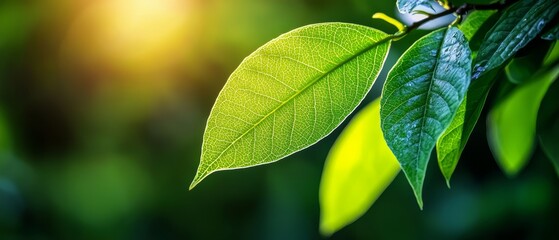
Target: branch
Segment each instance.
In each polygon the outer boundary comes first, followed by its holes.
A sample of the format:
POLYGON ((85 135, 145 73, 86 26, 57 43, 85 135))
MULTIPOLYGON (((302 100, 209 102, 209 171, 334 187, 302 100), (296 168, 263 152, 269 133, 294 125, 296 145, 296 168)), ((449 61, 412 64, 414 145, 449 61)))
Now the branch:
POLYGON ((503 9, 517 0, 512 1, 507 1, 502 3, 500 2, 495 3, 486 5, 470 4, 464 4, 458 7, 452 7, 442 12, 436 14, 430 15, 426 18, 416 22, 412 23, 412 25, 406 27, 404 30, 394 35, 402 36, 428 22, 450 14, 455 14, 460 17, 466 14, 472 10, 499 10, 503 9))

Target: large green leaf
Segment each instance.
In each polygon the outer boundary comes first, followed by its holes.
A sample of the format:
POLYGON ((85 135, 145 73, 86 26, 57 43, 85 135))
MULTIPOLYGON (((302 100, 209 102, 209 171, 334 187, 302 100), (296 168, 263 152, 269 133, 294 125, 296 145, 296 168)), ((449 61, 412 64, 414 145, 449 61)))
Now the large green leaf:
POLYGON ((420 6, 424 6, 432 8, 432 4, 438 4, 433 0, 397 0, 397 7, 399 11, 400 12, 404 14, 408 14, 412 13, 414 9, 420 6))
POLYGON ((559 102, 559 81, 555 81, 549 88, 543 99, 538 112, 537 125, 537 134, 541 148, 554 165, 558 175, 559 173, 559 102))
POLYGON ((471 52, 464 36, 455 26, 435 31, 423 37, 413 44, 402 56, 391 70, 385 83, 381 100, 381 126, 387 143, 399 161, 405 174, 413 189, 419 204, 422 208, 421 191, 430 154, 439 137, 449 125, 465 95, 471 78, 471 52))
MULTIPOLYGON (((439 167, 449 187, 450 187, 450 179, 458 163, 462 152, 482 110, 486 98, 490 88, 493 83, 496 71, 491 74, 486 75, 480 79, 472 82, 469 87, 467 95, 460 105, 458 110, 451 123, 436 143, 437 156, 439 167)), ((495 11, 473 11, 459 27, 467 39, 471 40, 484 33, 482 26, 489 22, 495 11)), ((474 44, 470 40, 470 46, 474 50, 480 45, 474 44)))
POLYGON ((354 221, 364 214, 396 176, 400 168, 396 159, 386 144, 380 128, 380 100, 375 100, 358 113, 344 130, 333 146, 326 160, 321 181, 319 198, 321 209, 320 231, 325 235, 330 235, 354 221))
POLYGON ((492 109, 488 116, 488 121, 487 130, 489 145, 495 158, 505 173, 511 176, 516 175, 525 165, 531 156, 533 149, 536 130, 536 122, 538 110, 542 99, 549 86, 559 75, 559 68, 557 67, 549 71, 542 71, 534 76, 535 80, 526 83, 518 87, 505 99, 492 109))
POLYGON ((499 20, 486 36, 478 53, 475 64, 473 76, 475 80, 487 71, 494 69, 505 63, 510 58, 540 33, 547 23, 553 19, 559 9, 559 1, 555 0, 521 0, 508 8, 502 15, 499 20))
POLYGON ((210 114, 204 135, 201 158, 197 173, 191 185, 191 189, 210 173, 222 170, 242 168, 273 162, 311 145, 329 134, 350 114, 366 95, 380 71, 387 55, 390 43, 385 33, 365 26, 342 23, 326 23, 306 26, 289 32, 266 44, 247 57, 233 73, 220 93, 210 114))

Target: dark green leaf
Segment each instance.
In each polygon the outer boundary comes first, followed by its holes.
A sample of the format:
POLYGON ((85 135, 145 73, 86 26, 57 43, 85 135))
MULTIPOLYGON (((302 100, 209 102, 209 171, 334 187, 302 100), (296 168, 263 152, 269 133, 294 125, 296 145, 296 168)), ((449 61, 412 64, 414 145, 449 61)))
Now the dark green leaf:
POLYGON ((559 102, 559 81, 556 80, 549 88, 543 99, 538 112, 537 125, 537 134, 541 148, 554 165, 558 175, 559 173, 559 102))
POLYGON ((505 70, 507 77, 509 81, 515 84, 520 84, 529 80, 533 77, 536 72, 540 69, 547 54, 550 49, 550 42, 536 39, 524 50, 530 50, 523 56, 515 57, 506 65, 505 70))
POLYGON ((555 0, 521 0, 508 8, 503 14, 495 25, 486 36, 475 60, 475 66, 473 75, 474 79, 478 78, 487 71, 494 69, 505 63, 509 59, 518 51, 529 43, 532 39, 536 37, 545 26, 556 14, 559 9, 559 1, 555 0))
POLYGON ((556 41, 552 43, 552 46, 548 52, 543 62, 544 66, 548 66, 556 64, 559 60, 559 41, 556 41))
POLYGON ((555 26, 547 32, 543 34, 541 38, 547 40, 553 41, 555 40, 559 40, 559 24, 555 26))
POLYGON ((492 109, 488 116, 487 132, 489 145, 494 156, 497 161, 506 174, 513 176, 517 174, 526 164, 532 154, 536 130, 536 122, 538 110, 542 99, 551 83, 559 76, 559 67, 549 71, 541 71, 533 77, 536 79, 526 83, 514 89, 512 93, 505 99, 492 109))
POLYGON ((354 221, 364 214, 392 181, 399 171, 400 167, 395 157, 386 144, 380 126, 380 101, 377 99, 362 110, 354 117, 338 138, 330 151, 326 160, 320 185, 320 192, 319 196, 321 213, 320 228, 322 234, 328 236, 354 221))
POLYGON ((464 34, 466 38, 467 39, 471 40, 479 31, 479 30, 486 21, 498 11, 495 10, 486 10, 482 11, 473 11, 472 13, 468 14, 465 20, 460 24, 459 28, 464 34))
POLYGON ((432 8, 432 4, 438 4, 433 0, 397 0, 397 7, 399 11, 400 12, 404 14, 408 14, 412 13, 414 9, 420 6, 425 6, 431 8, 432 8))
POLYGON ((201 158, 197 173, 191 185, 191 189, 212 172, 249 167, 273 162, 316 143, 336 128, 357 106, 368 92, 379 73, 387 55, 390 43, 386 34, 378 30, 358 25, 342 23, 326 23, 306 26, 289 32, 266 44, 247 57, 233 73, 220 93, 210 114, 204 135, 201 158))
POLYGON ((413 44, 402 56, 391 70, 385 83, 381 100, 381 126, 388 145, 394 153, 400 163, 405 174, 413 189, 419 204, 422 208, 421 191, 429 158, 432 150, 440 136, 449 125, 465 95, 471 78, 471 53, 464 35, 456 27, 450 27, 433 32, 423 37, 413 44))
MULTIPOLYGON (((473 53, 472 58, 475 59, 477 52, 480 48, 483 41, 485 37, 498 20, 502 12, 496 12, 490 16, 477 28, 470 28, 475 31, 473 35, 469 38, 467 38, 469 41, 469 46, 473 53)), ((477 12, 492 12, 490 11, 474 11, 469 15, 463 23, 459 25, 460 29, 464 28, 468 28, 469 22, 468 18, 472 17, 471 15, 477 12)), ((483 16, 473 17, 475 18, 471 20, 474 24, 477 20, 482 20, 483 16)), ((471 27, 476 27, 475 25, 471 27)))

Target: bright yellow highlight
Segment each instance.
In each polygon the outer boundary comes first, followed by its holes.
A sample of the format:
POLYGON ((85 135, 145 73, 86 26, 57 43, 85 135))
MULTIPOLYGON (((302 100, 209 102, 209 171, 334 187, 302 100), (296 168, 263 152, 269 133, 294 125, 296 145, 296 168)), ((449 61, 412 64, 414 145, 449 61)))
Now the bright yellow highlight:
POLYGON ((385 142, 380 126, 380 102, 378 98, 356 115, 337 140, 328 155, 325 165, 320 186, 320 201, 321 211, 320 230, 323 235, 330 235, 347 225, 351 223, 364 214, 396 176, 400 169, 399 164, 385 142))
POLYGON ((98 3, 87 9, 77 20, 71 29, 65 46, 66 54, 71 54, 72 58, 77 58, 88 66, 93 66, 111 70, 144 73, 151 70, 159 70, 184 55, 184 47, 187 46, 186 42, 188 6, 182 1, 174 0, 106 0, 98 3))
POLYGON ((407 27, 399 21, 383 13, 376 13, 371 17, 374 19, 379 19, 383 20, 397 28, 399 32, 401 32, 405 31, 407 27))

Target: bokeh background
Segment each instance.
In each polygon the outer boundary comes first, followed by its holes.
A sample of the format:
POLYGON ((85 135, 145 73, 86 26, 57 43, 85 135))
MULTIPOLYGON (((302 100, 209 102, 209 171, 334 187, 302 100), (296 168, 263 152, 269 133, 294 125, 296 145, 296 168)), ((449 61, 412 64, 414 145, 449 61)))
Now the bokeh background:
MULTIPOLYGON (((329 149, 342 127, 316 145, 276 163, 249 169, 221 172, 211 175, 194 190, 187 191, 198 164, 205 122, 216 97, 228 76, 242 60, 259 46, 282 33, 306 24, 331 21, 359 23, 390 32, 397 31, 388 24, 369 18, 375 11, 394 15, 394 1, 358 0, 182 0, 1 0, 0 5, 0 239, 324 239, 318 233, 319 208, 318 189, 323 163, 329 149)), ((419 210, 410 187, 401 173, 363 217, 334 235, 332 239, 468 239, 491 238, 535 239, 552 238, 559 226, 559 181, 551 166, 539 149, 525 170, 515 178, 507 178, 496 165, 487 147, 483 115, 451 182, 452 188, 447 188, 435 161, 431 161, 424 191, 425 210, 419 210)), ((393 45, 387 64, 392 65, 404 49, 425 32, 417 31, 393 45)), ((370 101, 380 93, 382 75, 366 101, 370 101)))

